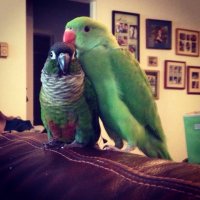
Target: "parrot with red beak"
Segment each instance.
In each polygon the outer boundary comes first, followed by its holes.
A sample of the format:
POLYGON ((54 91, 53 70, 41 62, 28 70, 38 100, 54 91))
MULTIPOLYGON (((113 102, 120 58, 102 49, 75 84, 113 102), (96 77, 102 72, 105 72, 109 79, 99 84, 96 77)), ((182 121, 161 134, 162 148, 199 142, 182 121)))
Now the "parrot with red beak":
POLYGON ((79 59, 86 75, 93 85, 97 98, 99 110, 99 115, 108 134, 114 141, 116 147, 121 148, 125 140, 127 144, 126 150, 129 151, 137 147, 145 154, 150 157, 169 159, 171 158, 167 149, 166 140, 157 108, 151 89, 150 85, 145 74, 132 54, 127 50, 120 48, 116 39, 113 34, 109 31, 105 25, 89 17, 79 17, 72 20, 67 23, 63 37, 63 42, 71 43, 75 45, 77 52, 78 59, 79 59))

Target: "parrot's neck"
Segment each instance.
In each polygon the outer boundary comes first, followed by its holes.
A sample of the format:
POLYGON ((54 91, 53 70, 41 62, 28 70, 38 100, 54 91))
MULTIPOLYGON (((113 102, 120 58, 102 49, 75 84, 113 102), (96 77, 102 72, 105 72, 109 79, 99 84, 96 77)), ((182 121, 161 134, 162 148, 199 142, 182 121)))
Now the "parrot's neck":
POLYGON ((109 50, 119 49, 122 48, 118 45, 113 44, 115 45, 109 45, 111 44, 107 45, 109 44, 97 44, 95 45, 91 48, 87 50, 78 49, 77 47, 77 57, 80 58, 82 56, 84 56, 84 54, 88 53, 98 48, 98 49, 102 48, 103 49, 108 49, 106 50, 110 49, 109 50))
POLYGON ((42 88, 42 99, 45 99, 45 102, 53 103, 58 105, 58 104, 62 105, 64 101, 65 104, 70 104, 79 100, 83 93, 84 87, 84 74, 82 70, 78 73, 75 75, 71 75, 60 77, 54 76, 50 76, 47 74, 42 70, 41 76, 42 88))

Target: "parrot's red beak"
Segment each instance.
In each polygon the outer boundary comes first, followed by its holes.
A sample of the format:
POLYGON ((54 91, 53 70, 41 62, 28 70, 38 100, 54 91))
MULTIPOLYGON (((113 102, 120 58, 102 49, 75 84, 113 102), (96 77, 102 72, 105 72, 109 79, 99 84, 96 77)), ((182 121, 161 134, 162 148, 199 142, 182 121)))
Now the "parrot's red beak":
POLYGON ((67 43, 71 43, 71 44, 75 45, 75 41, 76 35, 74 31, 69 29, 66 29, 63 36, 63 42, 67 43))

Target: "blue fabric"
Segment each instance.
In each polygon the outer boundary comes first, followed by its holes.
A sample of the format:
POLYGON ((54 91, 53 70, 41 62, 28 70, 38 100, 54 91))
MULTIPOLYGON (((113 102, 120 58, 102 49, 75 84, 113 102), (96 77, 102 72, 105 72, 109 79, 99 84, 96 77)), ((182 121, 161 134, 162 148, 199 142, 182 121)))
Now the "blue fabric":
POLYGON ((29 120, 13 119, 12 120, 8 120, 6 121, 6 125, 4 130, 6 131, 10 131, 14 130, 20 132, 27 130, 29 130, 33 128, 33 127, 30 121, 29 120))

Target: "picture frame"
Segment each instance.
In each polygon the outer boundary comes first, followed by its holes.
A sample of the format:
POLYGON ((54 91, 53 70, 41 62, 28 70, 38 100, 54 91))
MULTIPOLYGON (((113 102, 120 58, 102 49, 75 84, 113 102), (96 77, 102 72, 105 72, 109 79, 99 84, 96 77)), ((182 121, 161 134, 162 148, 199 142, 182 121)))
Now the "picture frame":
POLYGON ((158 65, 158 57, 154 56, 148 56, 148 66, 153 67, 157 67, 158 65))
POLYGON ((199 31, 190 30, 186 29, 182 29, 178 28, 176 30, 176 53, 177 55, 190 56, 198 57, 199 55, 199 31))
POLYGON ((180 61, 169 60, 165 60, 164 78, 164 88, 167 89, 185 89, 186 70, 186 62, 180 61))
POLYGON ((128 49, 128 50, 135 55, 135 57, 139 62, 140 58, 140 14, 134 13, 125 12, 113 10, 112 13, 112 32, 113 34, 116 38, 121 48, 128 49))
POLYGON ((199 96, 200 92, 200 66, 188 66, 187 69, 187 93, 190 94, 198 94, 199 96))
POLYGON ((172 33, 172 21, 163 20, 151 19, 146 19, 146 48, 153 49, 161 49, 166 50, 171 49, 172 33))
POLYGON ((159 90, 160 76, 160 72, 157 70, 145 70, 146 75, 151 87, 153 95, 155 99, 159 99, 159 90))

